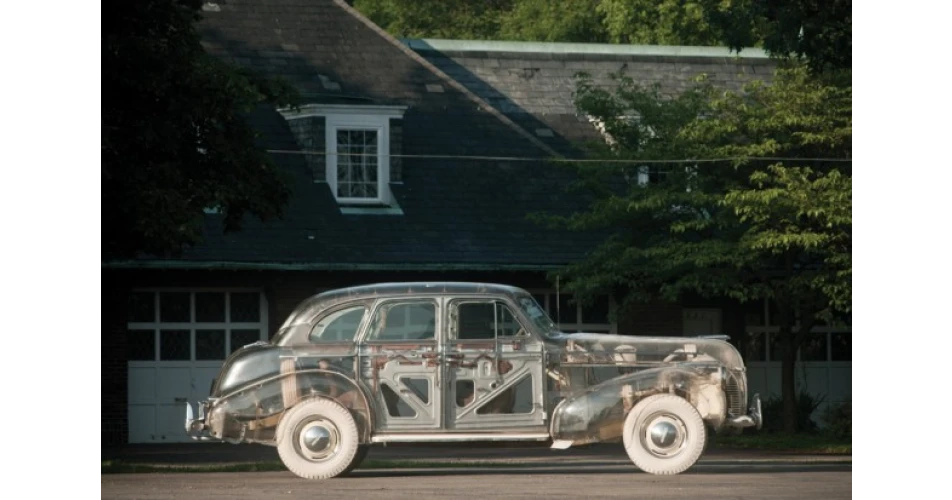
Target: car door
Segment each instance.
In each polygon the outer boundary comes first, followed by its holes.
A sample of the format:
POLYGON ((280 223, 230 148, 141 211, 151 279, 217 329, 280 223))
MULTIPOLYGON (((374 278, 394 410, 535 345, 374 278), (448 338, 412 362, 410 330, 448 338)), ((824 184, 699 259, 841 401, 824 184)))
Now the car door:
POLYGON ((437 397, 440 373, 436 332, 439 328, 440 304, 436 298, 399 298, 378 301, 360 347, 362 378, 370 389, 377 407, 375 427, 381 431, 436 429, 441 425, 442 400, 437 397))
POLYGON ((489 431, 518 429, 524 431, 545 430, 545 413, 543 407, 543 345, 520 322, 510 305, 500 299, 478 298, 457 298, 448 301, 444 321, 444 344, 441 359, 445 374, 444 397, 447 430, 489 431))

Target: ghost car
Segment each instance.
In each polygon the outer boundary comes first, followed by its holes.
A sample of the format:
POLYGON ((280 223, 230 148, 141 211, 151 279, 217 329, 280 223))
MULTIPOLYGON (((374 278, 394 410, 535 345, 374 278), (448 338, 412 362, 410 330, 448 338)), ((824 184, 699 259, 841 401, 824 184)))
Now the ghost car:
POLYGON ((326 479, 345 475, 358 466, 371 446, 389 443, 447 443, 539 441, 559 450, 595 442, 619 442, 637 468, 652 474, 678 474, 692 467, 702 454, 710 434, 762 427, 760 396, 748 397, 745 365, 738 351, 723 338, 691 337, 651 337, 561 332, 529 292, 516 287, 486 283, 418 282, 362 285, 325 292, 303 300, 269 341, 248 345, 232 354, 224 363, 206 400, 187 405, 185 430, 193 439, 274 445, 287 469, 305 479, 326 479))

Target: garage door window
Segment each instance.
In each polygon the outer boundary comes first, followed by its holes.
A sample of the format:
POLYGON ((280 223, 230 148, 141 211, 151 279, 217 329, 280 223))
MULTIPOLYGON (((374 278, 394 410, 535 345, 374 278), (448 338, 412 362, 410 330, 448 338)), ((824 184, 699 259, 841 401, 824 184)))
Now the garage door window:
POLYGON ((266 326, 263 297, 258 291, 136 291, 130 296, 127 348, 127 359, 134 361, 182 361, 223 360, 228 354, 245 345, 263 339, 266 326))

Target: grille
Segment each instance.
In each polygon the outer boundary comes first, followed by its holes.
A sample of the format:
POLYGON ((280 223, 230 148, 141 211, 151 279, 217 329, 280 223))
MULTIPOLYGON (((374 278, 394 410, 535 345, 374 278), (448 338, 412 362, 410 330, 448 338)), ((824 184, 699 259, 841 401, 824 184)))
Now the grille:
POLYGON ((747 410, 746 397, 746 386, 743 375, 740 375, 734 372, 728 372, 727 380, 725 388, 728 406, 728 411, 731 415, 736 416, 745 415, 747 410))

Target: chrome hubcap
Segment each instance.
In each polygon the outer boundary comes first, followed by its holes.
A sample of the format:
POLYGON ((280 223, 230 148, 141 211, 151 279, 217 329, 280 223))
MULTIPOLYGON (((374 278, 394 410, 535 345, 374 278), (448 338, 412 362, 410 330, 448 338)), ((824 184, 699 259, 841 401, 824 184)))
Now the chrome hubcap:
POLYGON ((340 439, 340 434, 336 426, 331 422, 319 417, 315 417, 299 425, 297 434, 298 438, 296 447, 300 455, 308 460, 319 461, 328 459, 338 451, 340 439))
POLYGON ((689 438, 684 422, 676 416, 668 413, 657 413, 646 418, 638 434, 643 447, 653 455, 662 458, 670 458, 679 454, 685 447, 689 438))

